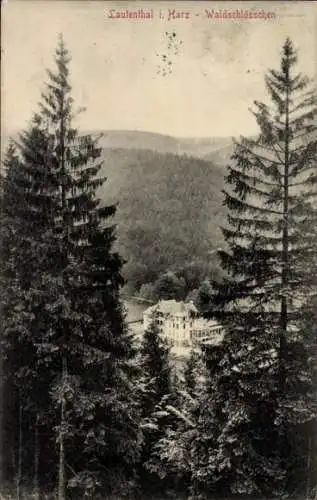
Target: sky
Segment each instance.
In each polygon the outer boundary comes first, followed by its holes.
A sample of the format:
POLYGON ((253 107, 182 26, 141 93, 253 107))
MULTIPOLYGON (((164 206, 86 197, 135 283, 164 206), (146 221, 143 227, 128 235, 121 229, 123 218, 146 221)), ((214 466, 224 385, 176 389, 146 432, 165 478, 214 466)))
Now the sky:
POLYGON ((63 33, 66 44, 71 54, 71 81, 76 107, 84 106, 87 110, 78 117, 78 125, 85 130, 141 130, 183 137, 235 136, 241 134, 253 134, 257 130, 255 120, 250 110, 254 100, 267 101, 264 76, 270 68, 278 68, 281 46, 288 35, 298 50, 298 70, 316 78, 317 72, 317 2, 192 2, 188 1, 178 2, 128 2, 57 0, 3 0, 2 5, 2 106, 1 119, 2 135, 9 135, 26 126, 37 107, 46 79, 46 68, 54 69, 54 53, 59 33, 63 33), (216 12, 239 10, 273 12, 275 19, 215 19, 216 12), (153 9, 153 19, 110 19, 110 13, 125 12, 153 9), (181 18, 168 20, 169 10, 174 12, 189 12, 181 18), (206 9, 213 12, 213 18, 207 18, 206 9))

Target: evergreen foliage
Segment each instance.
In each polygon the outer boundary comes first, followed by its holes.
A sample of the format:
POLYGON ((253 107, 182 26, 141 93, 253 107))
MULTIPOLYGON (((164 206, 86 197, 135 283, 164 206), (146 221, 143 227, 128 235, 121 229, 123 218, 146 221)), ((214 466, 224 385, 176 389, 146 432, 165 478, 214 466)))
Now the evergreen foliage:
POLYGON ((142 285, 147 284, 155 285, 161 276, 171 271, 178 276, 184 278, 186 283, 185 294, 216 269, 218 275, 219 264, 214 253, 214 259, 209 254, 210 248, 222 247, 223 240, 219 225, 224 219, 224 211, 221 206, 224 175, 224 167, 219 166, 212 161, 181 155, 160 153, 156 151, 136 149, 112 149, 111 138, 103 152, 105 163, 111 170, 107 174, 110 182, 100 189, 100 197, 106 200, 121 201, 115 218, 118 224, 118 248, 128 263, 124 267, 124 276, 133 293, 139 292, 142 285))
POLYGON ((8 420, 13 421, 12 438, 17 443, 18 409, 21 400, 25 422, 23 438, 23 476, 33 476, 37 470, 32 455, 41 457, 38 473, 45 483, 58 484, 58 498, 62 500, 72 493, 76 499, 83 491, 97 499, 100 491, 115 494, 122 491, 128 492, 134 481, 134 464, 138 460, 140 439, 137 406, 132 397, 132 382, 135 369, 133 344, 124 322, 124 314, 119 294, 123 281, 121 273, 122 258, 112 249, 116 238, 114 225, 110 221, 116 210, 115 205, 101 207, 96 191, 105 181, 99 174, 102 165, 99 159, 101 152, 96 139, 89 136, 81 137, 72 124, 75 116, 69 81, 69 56, 61 37, 55 55, 56 71, 48 71, 48 82, 40 104, 40 111, 36 113, 28 130, 20 135, 15 151, 11 146, 6 157, 6 175, 2 183, 2 210, 1 214, 2 254, 1 286, 10 293, 3 293, 1 335, 5 361, 4 371, 7 376, 5 392, 14 388, 17 395, 8 409, 8 420))
MULTIPOLYGON (((145 332, 138 357, 126 324, 120 296, 123 260, 116 250, 115 204, 105 205, 97 196, 105 191, 99 139, 78 133, 69 77, 69 55, 61 37, 55 55, 56 70, 48 72, 48 81, 39 106, 29 126, 7 150, 0 187, 1 201, 0 228, 1 395, 4 403, 2 414, 1 480, 15 481, 17 499, 21 500, 23 486, 31 487, 35 499, 39 500, 39 489, 50 489, 59 500, 70 498, 120 498, 127 496, 183 494, 192 499, 229 498, 311 497, 317 490, 317 353, 316 223, 317 205, 317 94, 308 78, 295 72, 296 52, 289 38, 283 45, 280 70, 270 70, 265 81, 271 104, 255 102, 254 114, 260 129, 258 137, 236 140, 224 192, 224 205, 228 213, 226 226, 222 229, 227 248, 219 253, 223 269, 212 276, 210 266, 205 261, 210 246, 204 238, 187 248, 197 227, 184 225, 171 247, 166 222, 168 214, 180 223, 183 217, 196 221, 180 202, 185 194, 165 185, 169 204, 144 192, 155 210, 159 204, 164 217, 157 223, 167 242, 157 259, 158 240, 155 227, 128 221, 126 245, 138 265, 129 271, 134 280, 133 287, 149 298, 184 298, 190 289, 200 311, 208 317, 219 318, 226 332, 222 343, 204 345, 203 352, 193 351, 184 369, 182 382, 172 371, 169 347, 160 335, 160 318, 156 316, 145 332)), ((197 230, 205 236, 210 198, 208 184, 190 170, 186 182, 204 198, 204 213, 197 230)), ((180 184, 188 158, 177 159, 176 184, 180 184)), ((130 190, 144 189, 139 176, 130 179, 130 190)), ((142 213, 143 201, 140 195, 133 206, 134 213, 142 213)), ((211 174, 204 162, 196 160, 201 171, 211 174)))
POLYGON ((208 464, 214 452, 213 402, 210 398, 211 393, 208 389, 208 378, 205 364, 200 351, 193 350, 185 365, 183 382, 178 381, 177 396, 172 403, 165 407, 171 418, 170 425, 166 426, 164 433, 158 441, 155 448, 156 468, 162 478, 173 477, 174 491, 184 494, 188 498, 196 499, 203 498, 213 491, 213 485, 208 470, 208 464))
POLYGON ((214 283, 215 291, 210 302, 205 298, 204 308, 209 308, 209 316, 220 317, 226 329, 223 358, 213 379, 213 399, 219 403, 215 425, 217 455, 209 472, 223 475, 229 492, 245 495, 277 495, 284 491, 302 493, 316 475, 316 467, 310 457, 316 456, 316 392, 314 388, 316 359, 313 355, 313 331, 306 321, 313 309, 307 305, 316 294, 316 199, 317 108, 316 91, 306 77, 295 72, 296 51, 288 38, 283 46, 280 70, 269 70, 265 82, 271 101, 268 105, 256 101, 254 114, 260 129, 259 137, 252 139, 242 138, 237 144, 228 170, 224 202, 228 210, 228 225, 222 229, 229 250, 220 252, 223 267, 228 276, 221 285, 214 283))
POLYGON ((150 494, 160 490, 164 491, 168 486, 168 481, 162 481, 163 477, 160 476, 160 471, 161 465, 156 456, 156 446, 170 424, 171 417, 165 407, 175 399, 175 389, 173 381, 173 375, 170 362, 170 355, 169 348, 165 340, 161 336, 157 321, 156 315, 154 314, 150 325, 144 334, 140 350, 140 355, 141 381, 139 399, 142 420, 143 440, 140 477, 142 488, 150 494))

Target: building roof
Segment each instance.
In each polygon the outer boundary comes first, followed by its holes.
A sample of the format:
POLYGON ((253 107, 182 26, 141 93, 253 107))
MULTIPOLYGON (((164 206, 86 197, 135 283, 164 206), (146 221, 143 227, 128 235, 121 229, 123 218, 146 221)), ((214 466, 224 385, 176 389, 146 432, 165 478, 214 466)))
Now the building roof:
POLYGON ((183 303, 185 302, 179 302, 173 299, 174 300, 162 300, 153 306, 149 307, 144 313, 148 315, 157 312, 161 312, 165 314, 169 314, 174 315, 190 313, 190 312, 197 313, 198 311, 193 302, 183 303))

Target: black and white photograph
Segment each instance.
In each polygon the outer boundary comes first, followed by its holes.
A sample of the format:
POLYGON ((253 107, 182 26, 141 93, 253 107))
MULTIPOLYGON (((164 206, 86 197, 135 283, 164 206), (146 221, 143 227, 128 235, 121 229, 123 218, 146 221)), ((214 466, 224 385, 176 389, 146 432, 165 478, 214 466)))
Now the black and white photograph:
POLYGON ((0 328, 0 500, 317 500, 317 1, 200 1, 2 0, 1 9, 0 328))

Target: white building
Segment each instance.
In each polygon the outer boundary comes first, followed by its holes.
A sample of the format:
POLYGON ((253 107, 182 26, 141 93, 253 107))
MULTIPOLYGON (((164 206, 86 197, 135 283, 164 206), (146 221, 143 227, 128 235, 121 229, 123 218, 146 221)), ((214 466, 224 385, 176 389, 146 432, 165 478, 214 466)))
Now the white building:
POLYGON ((193 346, 203 342, 213 340, 217 343, 223 338, 224 330, 217 322, 204 319, 199 315, 198 311, 193 302, 186 303, 173 300, 160 300, 157 304, 146 309, 143 314, 143 319, 144 331, 148 328, 153 321, 159 327, 162 337, 166 339, 173 348, 187 350, 193 346))

